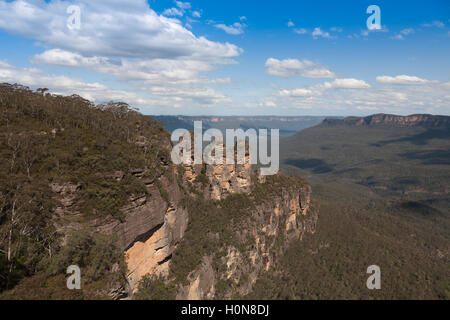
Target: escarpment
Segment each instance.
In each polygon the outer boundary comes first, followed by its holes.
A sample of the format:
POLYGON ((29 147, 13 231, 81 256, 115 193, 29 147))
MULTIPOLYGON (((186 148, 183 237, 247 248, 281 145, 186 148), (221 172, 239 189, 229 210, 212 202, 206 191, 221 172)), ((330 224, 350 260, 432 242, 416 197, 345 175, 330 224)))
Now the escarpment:
POLYGON ((164 176, 158 178, 158 182, 147 184, 148 195, 133 200, 130 205, 122 208, 126 214, 125 222, 114 221, 101 227, 103 232, 116 234, 121 247, 125 253, 125 258, 128 268, 127 278, 132 294, 137 288, 138 282, 146 275, 164 276, 168 274, 170 258, 176 246, 182 238, 186 229, 188 221, 188 212, 179 205, 182 196, 180 188, 176 182, 177 176, 173 167, 169 173, 170 179, 164 176))
MULTIPOLYGON (((148 179, 148 168, 130 170, 128 174, 145 183, 146 190, 145 194, 131 195, 126 205, 120 209, 125 217, 121 220, 109 217, 92 222, 99 232, 114 235, 124 254, 127 270, 126 277, 129 297, 147 289, 140 283, 144 279, 154 279, 176 288, 172 298, 183 299, 211 299, 220 298, 229 299, 236 296, 245 296, 251 292, 253 285, 262 273, 270 271, 291 241, 302 238, 306 233, 314 233, 317 220, 317 212, 310 208, 311 189, 304 179, 280 175, 264 177, 250 165, 247 151, 244 164, 202 165, 185 165, 175 166, 168 162, 161 161, 163 172, 148 179), (200 221, 202 215, 208 221, 200 221)), ((115 174, 117 179, 123 179, 120 174, 115 174)))
MULTIPOLYGON (((310 207, 310 198, 311 190, 308 184, 296 184, 291 177, 267 177, 269 186, 256 182, 252 187, 252 191, 247 196, 250 200, 250 205, 244 209, 245 215, 230 220, 227 230, 221 233, 208 234, 209 240, 214 243, 215 249, 204 254, 198 266, 191 271, 186 277, 187 283, 181 286, 177 293, 176 298, 181 299, 229 299, 246 295, 250 293, 254 284, 262 272, 270 272, 270 268, 276 266, 277 261, 292 240, 297 239, 301 240, 305 234, 315 232, 318 217, 316 209, 310 207)), ((223 201, 221 205, 227 205, 223 201)))
POLYGON ((64 277, 67 267, 76 264, 82 271, 83 298, 130 298, 149 291, 150 297, 162 287, 169 298, 209 299, 227 298, 248 293, 259 275, 274 266, 291 239, 299 239, 309 232, 314 232, 317 216, 309 203, 310 190, 307 183, 300 178, 281 176, 262 177, 250 166, 248 151, 243 164, 201 165, 174 165, 170 160, 172 145, 169 135, 158 122, 137 112, 124 103, 114 102, 96 105, 76 95, 68 97, 36 92, 19 85, 0 84, 2 166, 0 166, 0 192, 2 196, 2 212, 7 218, 0 222, 1 231, 11 233, 10 241, 1 240, 2 247, 9 253, 6 261, 12 282, 0 290, 9 290, 14 286, 20 287, 13 295, 25 298, 65 297, 69 294, 64 277))
POLYGON ((357 126, 374 126, 385 125, 405 127, 410 127, 421 126, 433 128, 435 127, 450 128, 450 116, 441 116, 426 114, 416 114, 405 116, 386 114, 375 114, 365 117, 347 117, 343 119, 325 119, 323 122, 324 125, 329 125, 334 126, 338 125, 357 126))
MULTIPOLYGON (((82 184, 62 183, 52 183, 50 186, 59 205, 56 209, 58 216, 54 220, 54 224, 61 233, 67 236, 71 230, 80 230, 88 228, 102 234, 107 234, 114 238, 119 248, 123 251, 126 264, 128 269, 126 273, 127 285, 120 288, 109 288, 114 292, 120 291, 122 296, 132 296, 136 290, 139 282, 145 275, 158 275, 167 276, 171 256, 178 243, 182 239, 188 223, 188 215, 187 210, 179 205, 183 195, 178 181, 178 171, 165 159, 160 159, 161 171, 155 171, 150 168, 132 169, 127 172, 116 172, 110 176, 119 181, 125 179, 134 178, 137 182, 141 183, 146 187, 139 193, 129 195, 123 206, 119 208, 122 218, 118 219, 111 215, 97 218, 82 223, 74 222, 74 218, 82 216, 76 205, 82 184)), ((171 142, 167 141, 167 145, 169 148, 171 142)), ((144 147, 143 143, 140 147, 144 147)))

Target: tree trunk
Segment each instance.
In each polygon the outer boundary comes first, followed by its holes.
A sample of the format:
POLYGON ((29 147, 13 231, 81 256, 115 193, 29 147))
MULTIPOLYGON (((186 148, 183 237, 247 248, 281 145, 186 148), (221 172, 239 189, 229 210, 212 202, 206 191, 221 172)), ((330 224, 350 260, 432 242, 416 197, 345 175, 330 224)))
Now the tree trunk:
POLYGON ((13 202, 11 218, 11 223, 8 238, 8 244, 7 257, 7 261, 10 262, 11 260, 11 255, 12 237, 13 227, 14 223, 15 209, 15 205, 16 201, 14 200, 13 202))

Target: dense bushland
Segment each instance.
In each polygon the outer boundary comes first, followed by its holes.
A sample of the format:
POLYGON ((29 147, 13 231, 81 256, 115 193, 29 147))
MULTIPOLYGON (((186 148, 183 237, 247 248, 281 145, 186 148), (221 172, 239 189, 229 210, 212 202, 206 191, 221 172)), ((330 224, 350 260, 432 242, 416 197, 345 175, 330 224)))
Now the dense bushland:
MULTIPOLYGON (((44 282, 59 273, 71 262, 92 265, 92 269, 87 268, 85 280, 93 282, 104 276, 107 270, 118 270, 123 267, 123 256, 114 245, 113 241, 96 234, 65 234, 55 227, 56 208, 61 205, 58 196, 51 188, 51 184, 72 184, 78 188, 70 210, 71 216, 66 219, 74 219, 82 225, 93 219, 110 215, 119 220, 124 218, 121 208, 132 194, 146 194, 146 188, 142 181, 129 174, 135 168, 146 168, 150 179, 162 175, 166 169, 161 163, 168 160, 170 143, 168 134, 158 122, 140 114, 124 103, 112 102, 106 104, 96 105, 76 95, 67 97, 46 93, 46 89, 39 89, 35 92, 26 87, 18 85, 0 84, 0 279, 0 291, 13 288, 22 278, 37 277, 44 282), (66 246, 60 245, 66 236, 66 246)), ((77 233, 88 232, 84 228, 77 233)))

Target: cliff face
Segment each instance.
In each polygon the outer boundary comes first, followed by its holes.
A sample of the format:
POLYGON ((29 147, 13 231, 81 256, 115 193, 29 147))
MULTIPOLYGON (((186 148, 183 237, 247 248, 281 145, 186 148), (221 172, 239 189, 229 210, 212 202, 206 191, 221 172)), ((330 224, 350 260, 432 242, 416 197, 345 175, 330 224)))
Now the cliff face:
POLYGON ((209 256, 204 256, 200 265, 187 276, 188 284, 180 288, 177 295, 177 299, 211 299, 215 298, 228 299, 237 296, 244 296, 249 293, 261 273, 269 271, 271 267, 276 265, 278 259, 291 240, 300 239, 307 233, 314 234, 318 217, 316 210, 310 208, 310 200, 311 188, 307 185, 301 188, 283 188, 278 196, 268 199, 251 210, 243 222, 246 228, 236 231, 235 235, 237 245, 226 245, 217 250, 223 254, 213 254, 209 256))
MULTIPOLYGON (((188 209, 184 201, 203 201, 220 210, 223 205, 222 201, 233 195, 243 195, 243 199, 229 201, 238 208, 235 202, 243 200, 250 202, 251 206, 245 209, 243 217, 229 219, 222 232, 198 234, 199 237, 213 237, 217 247, 214 251, 200 256, 192 269, 180 280, 175 284, 177 288, 175 297, 179 299, 206 299, 223 298, 228 299, 234 296, 248 294, 261 273, 269 271, 292 239, 301 239, 307 233, 314 233, 317 220, 317 213, 310 209, 310 198, 311 190, 309 184, 282 180, 288 178, 260 176, 251 166, 247 152, 244 164, 200 165, 187 165, 175 167, 166 159, 159 160, 162 168, 157 175, 151 173, 151 168, 133 169, 128 172, 116 172, 110 175, 115 179, 120 180, 131 176, 144 183, 147 192, 130 196, 127 203, 120 209, 123 215, 122 221, 111 216, 94 219, 89 222, 89 227, 98 232, 115 236, 118 245, 123 251, 128 270, 126 275, 128 287, 110 288, 111 297, 132 297, 139 290, 139 282, 146 276, 157 277, 169 283, 173 281, 171 276, 172 258, 186 232, 195 232, 187 229, 190 215, 199 213, 197 207, 188 209)), ((50 186, 61 203, 57 210, 61 217, 67 218, 79 214, 72 209, 81 185, 66 183, 60 184, 54 183, 50 186)), ((59 220, 54 222, 63 233, 87 227, 74 222, 68 223, 59 220)), ((146 147, 140 139, 139 146, 146 147)))
MULTIPOLYGON (((171 168, 168 176, 162 176, 157 179, 159 186, 155 185, 157 181, 147 184, 148 194, 131 200, 131 204, 121 209, 127 214, 124 222, 115 221, 102 225, 99 229, 100 231, 117 235, 119 243, 124 252, 128 270, 127 277, 132 294, 136 291, 139 282, 144 275, 167 276, 169 269, 170 258, 178 243, 182 239, 188 223, 188 215, 187 210, 178 205, 183 194, 177 182, 177 173, 175 168, 171 168)), ((139 175, 145 176, 145 170, 137 170, 139 175)))
MULTIPOLYGON (((145 276, 161 277, 170 283, 170 271, 173 254, 187 231, 189 217, 196 208, 188 210, 183 203, 186 199, 200 199, 221 207, 220 202, 232 195, 243 195, 254 204, 245 211, 245 216, 239 220, 239 228, 228 226, 226 233, 230 233, 233 242, 223 242, 221 233, 214 234, 218 247, 215 252, 202 256, 197 264, 177 286, 176 299, 206 299, 223 298, 228 299, 234 296, 248 294, 261 273, 270 270, 291 240, 300 239, 307 233, 314 233, 317 220, 317 213, 310 209, 310 187, 305 183, 280 182, 277 177, 263 177, 253 170, 247 153, 244 164, 224 165, 188 165, 176 168, 165 159, 160 160, 165 172, 148 179, 150 168, 134 169, 129 172, 116 172, 112 175, 117 179, 125 179, 128 174, 145 183, 147 193, 130 196, 129 201, 120 209, 124 217, 121 221, 110 216, 89 221, 89 226, 98 232, 113 235, 123 252, 128 269, 126 276, 129 287, 110 288, 111 296, 117 298, 127 296, 131 297, 139 290, 139 283, 145 276)), ((53 183, 50 188, 58 195, 60 206, 57 210, 61 217, 76 216, 72 209, 80 185, 68 183, 62 184, 53 183)), ((80 224, 55 221, 62 233, 86 227, 80 224)), ((212 236, 205 234, 200 237, 212 236)))
POLYGON ((378 125, 385 125, 406 126, 411 127, 415 126, 438 127, 450 127, 450 117, 446 116, 438 116, 426 114, 418 114, 406 116, 402 116, 386 114, 376 114, 370 116, 359 118, 361 117, 349 117, 342 119, 325 119, 322 124, 329 125, 351 125, 355 126, 378 125))
POLYGON ((315 218, 308 208, 309 190, 304 181, 279 177, 263 178, 253 171, 246 156, 244 164, 226 165, 174 166, 170 160, 172 146, 169 133, 155 120, 140 114, 124 103, 116 102, 96 105, 76 95, 66 97, 36 92, 19 85, 0 84, 1 129, 0 140, 2 162, 0 166, 0 193, 2 197, 0 231, 10 236, 0 240, 0 244, 6 254, 8 281, 0 281, 0 291, 20 287, 19 297, 64 297, 68 294, 65 281, 60 281, 69 265, 76 264, 82 269, 83 297, 121 298, 132 296, 154 280, 160 288, 165 285, 176 288, 173 298, 220 298, 248 292, 259 273, 271 267, 289 240, 314 230, 315 218))
POLYGON ((58 218, 54 219, 54 223, 62 234, 69 234, 71 230, 80 230, 87 227, 101 233, 114 236, 119 247, 123 250, 128 270, 126 277, 128 281, 128 288, 110 288, 112 292, 117 293, 117 297, 131 295, 137 290, 138 282, 146 275, 160 275, 164 276, 168 274, 170 258, 178 243, 182 239, 188 223, 188 215, 187 210, 179 206, 182 196, 182 192, 177 182, 177 172, 175 168, 166 164, 167 170, 164 175, 160 175, 151 179, 145 178, 149 170, 148 168, 134 169, 128 173, 116 172, 117 179, 123 179, 127 174, 145 182, 147 194, 130 196, 128 203, 120 209, 125 218, 121 221, 110 216, 91 220, 87 225, 75 222, 68 222, 81 214, 75 210, 74 205, 80 186, 69 183, 60 184, 52 183, 51 188, 60 204, 57 208, 58 218))
POLYGON ((148 184, 149 196, 132 200, 130 205, 122 209, 127 212, 125 221, 121 223, 115 222, 102 226, 102 231, 115 233, 125 251, 126 261, 129 269, 127 276, 132 293, 137 292, 139 281, 145 276, 161 276, 169 281, 169 276, 173 253, 187 230, 189 216, 188 209, 181 204, 182 198, 202 198, 206 201, 218 202, 234 194, 242 194, 251 198, 256 205, 246 212, 246 217, 240 222, 243 227, 230 231, 236 245, 225 244, 221 246, 220 234, 215 234, 219 247, 216 252, 202 257, 198 266, 189 273, 184 281, 185 285, 177 284, 176 299, 199 299, 230 298, 236 295, 248 295, 261 272, 270 270, 291 240, 302 239, 305 233, 314 233, 317 220, 317 213, 310 209, 310 198, 311 190, 308 184, 294 185, 287 183, 263 197, 256 198, 255 185, 270 188, 272 181, 265 186, 266 179, 252 170, 247 153, 245 164, 239 165, 212 165, 184 166, 184 170, 171 169, 172 179, 162 177, 159 188, 152 184, 148 184), (165 200, 160 190, 164 190, 165 200))

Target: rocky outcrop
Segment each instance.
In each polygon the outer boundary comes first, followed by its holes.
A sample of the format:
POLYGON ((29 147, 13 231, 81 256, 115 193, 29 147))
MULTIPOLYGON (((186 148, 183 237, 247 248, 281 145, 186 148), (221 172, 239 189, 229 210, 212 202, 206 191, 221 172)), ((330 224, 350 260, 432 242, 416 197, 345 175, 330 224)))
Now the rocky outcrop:
MULTIPOLYGON (((171 178, 164 176, 158 178, 159 187, 152 183, 147 185, 148 195, 131 199, 130 204, 122 209, 127 214, 124 222, 113 221, 101 227, 101 231, 116 234, 125 253, 125 259, 128 266, 128 272, 127 276, 132 294, 136 291, 140 280, 146 275, 164 276, 168 274, 171 255, 182 238, 187 227, 188 217, 187 211, 178 205, 181 199, 181 191, 177 183, 176 171, 173 167, 170 172, 171 178)), ((137 169, 134 174, 140 176, 146 176, 137 169)))
POLYGON ((433 127, 450 127, 450 116, 439 116, 427 114, 416 114, 407 116, 403 116, 386 114, 376 114, 365 117, 347 117, 343 119, 325 119, 323 122, 324 125, 340 125, 363 126, 388 125, 412 127, 416 126, 433 127))
MULTIPOLYGON (((177 171, 173 168, 169 168, 165 175, 161 175, 152 179, 145 178, 148 169, 133 169, 128 173, 142 180, 147 185, 147 194, 130 196, 128 203, 121 210, 125 219, 121 221, 111 216, 91 220, 88 226, 97 232, 114 235, 120 248, 124 251, 125 259, 128 266, 128 272, 126 276, 129 284, 128 294, 132 295, 137 289, 139 281, 146 275, 167 275, 171 256, 177 245, 184 235, 188 221, 188 214, 186 210, 178 205, 183 194, 177 182, 177 171)), ((50 186, 60 203, 56 210, 57 214, 54 223, 60 233, 67 235, 70 230, 79 230, 87 226, 70 220, 81 214, 73 208, 80 185, 68 183, 52 183, 50 186)), ((121 172, 116 172, 110 176, 121 180, 126 174, 121 172)), ((122 292, 125 288, 111 288, 111 292, 122 292)))
POLYGON ((187 286, 183 286, 179 291, 175 299, 186 300, 194 300, 209 299, 213 299, 215 294, 215 286, 216 276, 212 266, 212 261, 211 257, 204 257, 203 261, 198 269, 190 273, 188 277, 189 283, 187 286))
POLYGON ((246 244, 242 246, 228 246, 220 250, 226 253, 221 257, 205 257, 201 265, 188 276, 189 284, 180 289, 177 298, 186 299, 211 299, 216 298, 229 299, 237 294, 243 296, 249 293, 261 273, 269 271, 276 263, 278 259, 290 242, 296 239, 302 239, 305 234, 315 232, 318 216, 316 211, 310 208, 310 200, 311 188, 306 184, 303 188, 285 188, 276 198, 268 199, 256 207, 253 211, 248 213, 248 217, 245 221, 245 228, 235 234, 238 244, 246 244), (215 259, 217 267, 213 275, 211 274, 210 261, 215 259))
POLYGON ((225 198, 230 194, 241 193, 246 193, 250 192, 252 175, 255 174, 250 163, 248 148, 246 150, 243 164, 238 164, 236 160, 234 164, 226 164, 226 152, 223 150, 223 159, 222 164, 208 165, 209 164, 195 165, 184 165, 185 179, 188 183, 193 184, 196 189, 201 189, 206 199, 219 200, 225 198))
MULTIPOLYGON (((267 272, 273 267, 291 240, 300 239, 307 233, 314 233, 317 220, 317 213, 310 209, 310 198, 311 190, 309 185, 284 183, 282 187, 269 195, 258 195, 253 188, 256 184, 265 185, 266 177, 261 176, 251 168, 247 151, 244 164, 184 166, 184 170, 167 164, 163 174, 149 178, 148 169, 133 169, 126 173, 122 172, 111 173, 110 178, 121 180, 127 175, 132 175, 145 183, 147 190, 146 194, 131 195, 127 204, 121 209, 124 218, 120 220, 111 216, 92 220, 89 226, 99 232, 114 235, 124 254, 127 265, 128 294, 131 298, 138 288, 139 282, 145 275, 160 276, 167 281, 171 281, 168 277, 174 252, 179 242, 183 239, 188 223, 188 211, 182 204, 182 197, 202 197, 207 201, 222 200, 233 194, 244 194, 255 203, 245 214, 239 228, 231 232, 235 245, 223 242, 217 233, 220 249, 213 254, 204 256, 197 267, 189 273, 184 284, 178 283, 177 299, 229 299, 236 295, 247 295, 262 272, 267 272)), ((76 213, 71 210, 79 185, 54 183, 50 186, 60 199, 62 216, 76 213)), ((125 288, 111 288, 111 297, 122 297, 125 288)), ((73 229, 83 227, 72 223, 64 225, 73 229)), ((270 178, 267 184, 269 191, 273 185, 270 178)))
POLYGON ((145 275, 167 276, 169 271, 169 265, 171 256, 178 243, 182 238, 187 225, 187 212, 183 209, 177 209, 171 205, 167 210, 162 223, 158 225, 133 243, 125 252, 129 272, 128 275, 129 283, 135 292, 139 281, 145 275))

